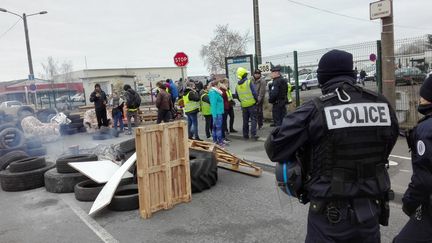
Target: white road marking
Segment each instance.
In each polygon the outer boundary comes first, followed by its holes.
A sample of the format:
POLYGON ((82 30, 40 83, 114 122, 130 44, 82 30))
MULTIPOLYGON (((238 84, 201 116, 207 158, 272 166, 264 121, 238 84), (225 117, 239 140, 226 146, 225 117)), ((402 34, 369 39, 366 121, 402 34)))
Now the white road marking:
POLYGON ((402 169, 398 171, 410 173, 413 171, 409 170, 402 169))
POLYGON ((407 160, 411 160, 411 158, 409 157, 407 157, 395 155, 390 154, 389 156, 391 157, 403 159, 407 160))
POLYGON ((398 164, 398 162, 393 161, 389 160, 389 166, 397 166, 398 164))
POLYGON ((119 241, 115 239, 112 235, 101 226, 92 218, 72 201, 64 195, 58 195, 62 200, 62 201, 66 203, 79 218, 105 243, 119 243, 119 241))

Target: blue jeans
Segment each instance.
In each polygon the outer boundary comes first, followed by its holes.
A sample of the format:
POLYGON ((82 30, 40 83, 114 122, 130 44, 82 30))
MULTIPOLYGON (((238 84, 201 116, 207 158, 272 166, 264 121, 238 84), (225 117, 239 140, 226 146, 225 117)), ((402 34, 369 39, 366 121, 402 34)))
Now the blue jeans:
POLYGON ((188 120, 188 134, 190 139, 194 138, 197 139, 199 138, 198 131, 198 120, 197 118, 198 112, 193 113, 187 114, 188 120))
POLYGON ((249 118, 251 121, 251 126, 250 130, 251 134, 252 137, 256 136, 257 124, 257 119, 256 112, 257 114, 256 105, 254 105, 246 108, 242 108, 243 122, 243 137, 245 138, 249 138, 249 118))
POLYGON ((118 123, 120 126, 120 131, 123 131, 124 127, 123 119, 122 114, 121 112, 116 112, 113 117, 114 128, 117 129, 118 127, 118 123))
POLYGON ((213 142, 220 145, 221 143, 222 145, 222 132, 223 120, 223 116, 221 113, 220 115, 212 116, 213 122, 212 134, 213 136, 213 142))

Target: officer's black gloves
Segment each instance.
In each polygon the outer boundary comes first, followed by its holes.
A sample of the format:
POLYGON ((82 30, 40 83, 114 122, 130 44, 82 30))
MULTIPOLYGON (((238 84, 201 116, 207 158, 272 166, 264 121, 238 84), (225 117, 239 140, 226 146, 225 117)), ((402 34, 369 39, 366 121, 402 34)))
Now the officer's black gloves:
POLYGON ((415 205, 410 205, 406 203, 404 203, 402 207, 403 212, 408 216, 411 217, 415 212, 417 207, 413 206, 415 205))

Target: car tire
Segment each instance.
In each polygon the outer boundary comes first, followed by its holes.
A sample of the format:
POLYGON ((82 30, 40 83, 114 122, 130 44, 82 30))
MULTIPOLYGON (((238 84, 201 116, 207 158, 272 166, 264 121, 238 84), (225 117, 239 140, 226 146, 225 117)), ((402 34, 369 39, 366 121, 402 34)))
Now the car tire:
POLYGON ((33 108, 29 106, 24 106, 20 107, 17 111, 17 115, 20 120, 21 120, 26 117, 29 116, 31 116, 35 114, 35 112, 33 108))
POLYGON ((78 129, 76 128, 69 127, 65 129, 67 130, 64 132, 68 135, 72 135, 77 133, 78 131, 78 129))
POLYGON ((49 170, 55 167, 54 163, 48 162, 44 167, 39 169, 25 172, 13 173, 8 170, 0 171, 0 180, 1 186, 4 191, 21 191, 33 189, 45 186, 44 185, 44 174, 49 170))
POLYGON ((301 90, 304 91, 308 90, 307 89, 307 85, 303 83, 301 86, 301 90))
POLYGON ((47 154, 47 150, 46 147, 41 147, 37 148, 27 149, 26 151, 28 155, 33 157, 40 156, 45 156, 47 154))
POLYGON ((205 151, 190 149, 190 171, 191 177, 192 193, 198 193, 211 188, 216 185, 218 179, 217 168, 217 161, 214 153, 205 151))
POLYGON ((0 157, 0 171, 3 170, 5 170, 9 165, 11 163, 15 161, 29 157, 27 153, 23 151, 19 150, 15 150, 7 153, 0 157))
POLYGON ((22 147, 18 147, 10 149, 0 149, 0 156, 3 156, 10 152, 15 151, 26 151, 26 147, 24 146, 20 146, 22 147))
POLYGON ((136 150, 135 143, 135 138, 130 138, 132 139, 129 139, 120 143, 119 146, 119 152, 123 154, 125 154, 136 150))
POLYGON ((58 172, 61 173, 74 173, 78 172, 73 168, 68 165, 69 162, 80 162, 93 161, 97 161, 98 159, 97 155, 91 154, 81 154, 77 155, 70 155, 61 157, 56 160, 56 167, 58 172))
POLYGON ((92 139, 95 140, 103 140, 110 139, 111 137, 111 135, 109 134, 98 133, 93 135, 92 134, 92 139))
POLYGON ((48 192, 57 193, 70 193, 74 192, 75 185, 80 182, 88 179, 87 177, 80 173, 58 173, 56 169, 52 168, 45 173, 44 179, 45 183, 45 187, 48 192))
POLYGON ((0 148, 9 149, 11 149, 17 147, 23 146, 23 145, 25 141, 23 133, 18 129, 9 127, 4 129, 0 132, 0 148), (8 139, 8 135, 14 135, 12 140, 8 139))
POLYGON ((46 161, 44 157, 27 157, 29 158, 25 158, 18 160, 14 161, 10 163, 8 168, 10 172, 14 173, 27 171, 36 170, 45 166, 46 166, 46 161))
POLYGON ((76 184, 74 189, 75 197, 78 201, 94 201, 104 186, 106 184, 99 184, 91 180, 85 180, 76 184))
POLYGON ((51 118, 56 115, 57 115, 57 111, 55 109, 49 108, 48 109, 44 109, 40 110, 37 111, 36 114, 37 119, 43 123, 49 123, 51 118))
POLYGON ((136 184, 131 184, 129 185, 119 186, 116 191, 109 205, 108 206, 109 209, 115 211, 124 211, 135 210, 139 208, 139 202, 138 185, 136 184))

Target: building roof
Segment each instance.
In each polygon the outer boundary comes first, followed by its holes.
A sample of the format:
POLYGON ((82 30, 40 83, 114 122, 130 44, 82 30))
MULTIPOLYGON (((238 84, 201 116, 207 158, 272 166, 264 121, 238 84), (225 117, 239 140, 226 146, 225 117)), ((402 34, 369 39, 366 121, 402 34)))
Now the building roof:
POLYGON ((94 76, 84 77, 80 77, 80 79, 85 79, 100 78, 106 78, 119 77, 130 78, 134 78, 137 76, 135 75, 130 75, 120 74, 118 75, 110 75, 94 76))

